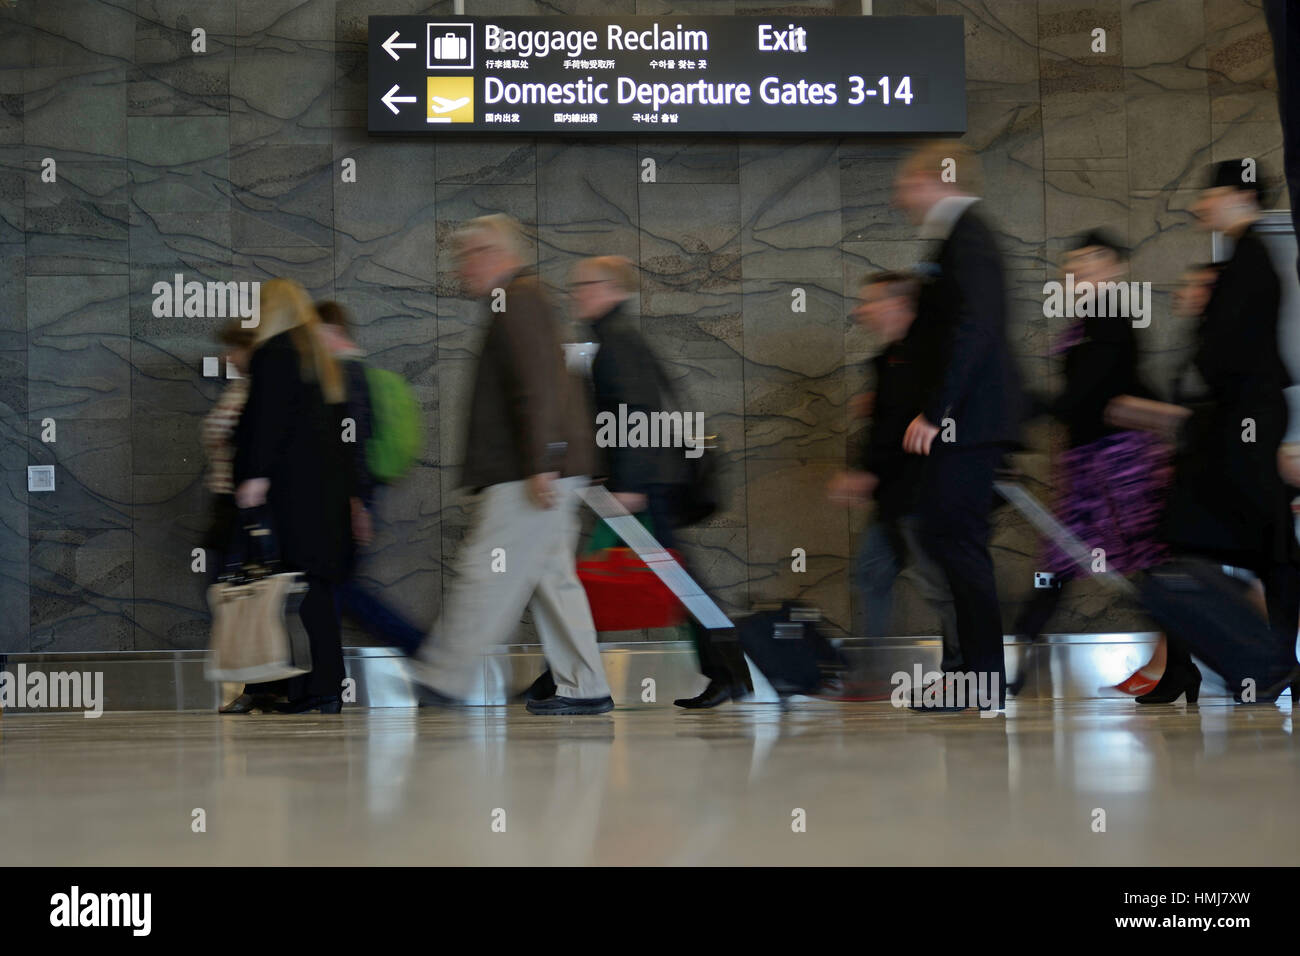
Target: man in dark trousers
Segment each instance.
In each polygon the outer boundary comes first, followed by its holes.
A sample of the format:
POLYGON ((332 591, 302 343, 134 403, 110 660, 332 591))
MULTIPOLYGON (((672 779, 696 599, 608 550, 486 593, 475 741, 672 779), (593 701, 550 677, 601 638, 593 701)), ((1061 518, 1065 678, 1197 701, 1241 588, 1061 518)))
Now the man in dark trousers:
MULTIPOLYGON (((606 256, 582 260, 575 266, 569 286, 575 318, 584 323, 598 347, 591 365, 594 413, 618 417, 622 405, 628 414, 639 412, 648 416, 663 412, 691 414, 681 403, 656 357, 625 307, 640 284, 634 266, 623 257, 606 256)), ((676 549, 678 532, 689 522, 685 513, 692 475, 684 447, 624 447, 616 445, 602 448, 609 475, 607 486, 616 499, 632 513, 648 513, 654 536, 664 548, 676 549)), ((708 709, 752 693, 752 681, 734 629, 711 630, 688 618, 701 672, 710 682, 698 696, 675 699, 675 705, 688 709, 708 709)))
POLYGON ((863 278, 854 318, 872 330, 882 348, 872 362, 874 389, 869 425, 853 469, 837 474, 828 488, 832 499, 863 505, 869 496, 875 499, 875 512, 862 537, 855 576, 870 637, 889 636, 893 584, 900 574, 906 574, 938 615, 943 642, 940 670, 948 674, 963 670, 951 591, 945 574, 921 545, 920 519, 917 513, 919 485, 925 458, 904 452, 901 441, 922 400, 912 349, 917 345, 906 337, 915 318, 918 282, 912 275, 882 271, 863 278))
POLYGON ((922 543, 946 574, 954 599, 958 637, 966 674, 966 704, 976 681, 982 689, 980 709, 1002 709, 1006 699, 1001 617, 988 541, 994 474, 1005 453, 1017 444, 1020 396, 1019 376, 1006 342, 1006 293, 1001 259, 994 236, 977 207, 980 178, 977 158, 958 142, 936 142, 923 146, 902 163, 894 183, 894 200, 932 245, 918 271, 923 278, 915 320, 907 336, 916 353, 923 401, 905 433, 902 444, 907 453, 928 456, 920 481, 922 543))

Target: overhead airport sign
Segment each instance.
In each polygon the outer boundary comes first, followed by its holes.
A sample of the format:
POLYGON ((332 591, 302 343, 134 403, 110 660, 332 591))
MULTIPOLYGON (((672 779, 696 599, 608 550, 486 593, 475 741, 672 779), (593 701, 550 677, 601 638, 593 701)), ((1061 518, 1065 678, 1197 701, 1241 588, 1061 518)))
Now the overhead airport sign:
POLYGON ((512 133, 781 133, 957 134, 966 129, 963 23, 961 17, 789 17, 723 16, 671 17, 455 17, 370 16, 368 130, 375 133, 507 132, 512 133))

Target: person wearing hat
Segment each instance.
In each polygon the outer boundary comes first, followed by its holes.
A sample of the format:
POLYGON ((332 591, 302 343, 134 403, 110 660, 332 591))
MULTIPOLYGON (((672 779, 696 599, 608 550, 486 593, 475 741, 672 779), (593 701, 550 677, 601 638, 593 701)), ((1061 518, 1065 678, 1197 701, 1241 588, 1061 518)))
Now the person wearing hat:
MULTIPOLYGON (((1091 550, 1102 549, 1107 570, 1127 575, 1151 567, 1163 558, 1163 549, 1157 535, 1164 488, 1168 482, 1170 462, 1167 443, 1151 433, 1113 427, 1103 418, 1108 403, 1118 395, 1152 397, 1139 375, 1137 332, 1128 314, 1110 314, 1107 296, 1098 290, 1088 315, 1074 318, 1052 345, 1052 354, 1060 358, 1064 383, 1060 394, 1037 401, 1037 411, 1050 415, 1067 427, 1067 448, 1053 461, 1053 484, 1057 492, 1056 510, 1064 523, 1091 550)), ((1072 288, 1105 289, 1105 284, 1127 282, 1128 256, 1124 246, 1103 230, 1092 230, 1079 238, 1064 260, 1064 273, 1073 279, 1072 288)), ((1035 589, 1016 623, 1015 632, 1037 642, 1058 606, 1062 588, 1035 589)), ((1077 577, 1075 563, 1058 548, 1048 545, 1038 567, 1051 571, 1062 584, 1077 577)), ((1161 674, 1136 672, 1116 687, 1123 693, 1142 694, 1154 689, 1161 674)))
MULTIPOLYGON (((1261 211, 1261 172, 1252 160, 1236 159, 1214 165, 1207 185, 1192 208, 1200 229, 1223 234, 1231 245, 1230 257, 1224 261, 1197 330, 1192 357, 1175 380, 1175 406, 1125 397, 1114 402, 1110 420, 1162 430, 1178 441, 1174 477, 1163 521, 1164 539, 1172 550, 1253 572, 1263 584, 1270 622, 1283 658, 1294 665, 1297 622, 1300 617, 1300 559, 1279 452, 1289 421, 1283 390, 1292 383, 1280 356, 1277 338, 1281 284, 1269 254, 1255 227, 1261 211)), ((1200 686, 1200 674, 1185 647, 1170 637, 1164 676, 1153 691, 1137 700, 1143 703, 1169 703, 1200 686)), ((1269 700, 1285 688, 1259 688, 1257 700, 1269 700)))

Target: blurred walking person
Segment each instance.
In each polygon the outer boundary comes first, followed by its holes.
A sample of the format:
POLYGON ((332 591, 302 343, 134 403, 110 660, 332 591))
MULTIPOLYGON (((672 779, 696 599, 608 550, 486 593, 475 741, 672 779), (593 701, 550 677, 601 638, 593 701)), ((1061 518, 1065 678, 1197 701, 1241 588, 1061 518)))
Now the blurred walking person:
MULTIPOLYGON (((255 330, 244 328, 240 319, 232 317, 222 326, 216 339, 224 346, 223 363, 234 368, 238 376, 227 383, 213 407, 203 419, 200 436, 208 461, 204 483, 210 495, 210 520, 201 545, 206 549, 210 582, 215 582, 223 571, 239 525, 233 474, 235 453, 235 434, 248 397, 248 369, 255 338, 255 330)), ((251 695, 243 693, 218 709, 221 713, 246 714, 255 708, 269 710, 275 701, 274 695, 261 695, 256 699, 251 695)))
POLYGON ((380 486, 372 474, 367 457, 367 449, 373 433, 373 416, 363 352, 352 338, 350 318, 347 311, 335 301, 317 303, 324 340, 341 367, 347 388, 347 414, 356 424, 353 461, 355 494, 350 501, 354 541, 358 547, 351 552, 353 560, 337 590, 340 611, 348 614, 372 636, 409 654, 414 652, 423 640, 424 633, 380 597, 364 586, 358 577, 360 549, 368 545, 373 537, 373 518, 380 486))
POLYGON ((353 541, 349 505, 355 486, 354 445, 345 441, 346 393, 342 372, 319 332, 319 318, 305 290, 297 282, 276 278, 261 285, 260 317, 249 367, 249 396, 237 431, 234 470, 237 506, 242 510, 265 507, 284 568, 303 572, 308 589, 299 612, 310 640, 312 672, 288 681, 246 686, 246 695, 284 693, 290 700, 276 709, 286 713, 338 713, 341 708, 341 688, 345 675, 335 590, 346 573, 353 541))
POLYGON ((856 321, 870 329, 883 347, 873 361, 875 390, 869 414, 870 424, 854 468, 835 475, 829 486, 830 498, 857 504, 874 497, 876 509, 862 536, 856 561, 855 579, 864 608, 868 637, 890 636, 893 586, 902 573, 914 582, 921 596, 938 613, 943 649, 940 670, 946 674, 963 670, 952 595, 944 571, 922 548, 918 492, 924 459, 903 450, 903 437, 922 400, 915 356, 919 343, 907 337, 915 318, 919 282, 911 275, 881 271, 864 278, 859 289, 859 303, 853 314, 856 321))
MULTIPOLYGON (((1213 264, 1207 263, 1192 266, 1185 270, 1172 296, 1172 311, 1175 317, 1185 320, 1201 320, 1218 274, 1218 268, 1213 264)), ((1162 633, 1157 640, 1151 658, 1116 686, 1117 690, 1137 696, 1144 695, 1154 689, 1164 672, 1167 660, 1167 641, 1162 633)), ((1172 476, 1172 444, 1161 436, 1157 436, 1168 450, 1170 472, 1172 476)), ((1163 508, 1166 488, 1159 507, 1163 508)))
MULTIPOLYGON (((1279 116, 1282 129, 1284 176, 1290 200, 1291 217, 1294 233, 1300 237, 1300 11, 1292 0, 1264 0, 1264 13, 1272 38, 1279 116)), ((1300 254, 1294 265, 1300 278, 1300 254)))
POLYGON ((587 484, 594 467, 594 441, 584 394, 566 370, 557 322, 535 275, 525 271, 521 231, 515 221, 501 214, 472 219, 454 237, 459 276, 467 293, 484 301, 488 323, 471 398, 462 484, 480 493, 472 523, 457 559, 457 570, 437 623, 411 663, 416 680, 423 686, 422 702, 442 706, 462 704, 472 693, 480 653, 489 645, 506 641, 519 623, 525 605, 530 607, 556 687, 554 696, 527 701, 528 711, 538 714, 599 714, 614 708, 602 666, 590 610, 574 564, 578 535, 578 491, 587 484))
MULTIPOLYGON (((1056 513, 1071 532, 1105 563, 1103 569, 1125 575, 1152 567, 1166 557, 1158 532, 1164 493, 1171 473, 1170 449, 1161 439, 1149 433, 1116 428, 1105 422, 1105 409, 1117 395, 1153 397, 1140 378, 1136 329, 1130 315, 1109 315, 1107 284, 1127 282, 1127 251, 1104 231, 1094 230, 1079 238, 1063 263, 1067 289, 1094 291, 1090 315, 1076 317, 1053 345, 1052 352, 1061 357, 1064 382, 1059 395, 1037 401, 1037 410, 1058 419, 1067 429, 1067 447, 1053 463, 1053 484, 1056 491, 1056 513)), ((1038 566, 1055 574, 1059 586, 1034 590, 1014 629, 1016 633, 1038 642, 1059 604, 1063 588, 1080 573, 1071 558, 1049 542, 1038 566)), ((1162 671, 1140 669, 1116 686, 1122 692, 1138 696, 1154 689, 1162 671)))
MULTIPOLYGON (((1276 660, 1287 667, 1295 665, 1297 625, 1300 615, 1300 557, 1280 453, 1289 418, 1283 390, 1292 383, 1279 354, 1277 337, 1281 286, 1268 251, 1254 227, 1261 210, 1261 176, 1251 161, 1231 160, 1217 164, 1193 209, 1200 229, 1222 233, 1233 246, 1230 257, 1221 267, 1197 331, 1194 355, 1178 376, 1174 406, 1121 396, 1112 404, 1111 419, 1119 423, 1161 431, 1177 440, 1175 475, 1164 517, 1164 534, 1171 550, 1252 572, 1263 585, 1276 660)), ((1157 687, 1137 700, 1142 703, 1171 703, 1184 696, 1194 702, 1202 678, 1186 646, 1172 634, 1167 637, 1167 666, 1157 687)), ((1273 700, 1284 686, 1260 688, 1256 700, 1273 700)))
POLYGON ((208 461, 204 484, 210 495, 210 522, 203 539, 203 547, 209 552, 208 567, 214 581, 221 568, 235 532, 237 517, 233 471, 235 452, 235 433, 248 397, 248 368, 255 337, 254 329, 244 329, 239 318, 227 320, 216 337, 225 348, 222 362, 234 368, 238 376, 227 383, 213 407, 204 417, 201 428, 201 439, 208 461))
MULTIPOLYGON (((591 366, 595 416, 605 412, 620 420, 620 405, 628 416, 640 412, 653 422, 655 413, 678 411, 684 416, 691 413, 676 404, 674 392, 657 358, 624 309, 639 285, 635 268, 626 258, 609 256, 582 260, 573 270, 569 285, 575 318, 586 324, 597 347, 591 366)), ((648 514, 656 540, 666 549, 677 548, 676 532, 687 524, 686 503, 692 473, 683 447, 615 447, 603 448, 610 492, 629 512, 648 514)), ((707 709, 752 693, 751 678, 734 629, 719 632, 706 629, 692 618, 688 621, 696 647, 700 670, 710 683, 697 697, 676 699, 675 705, 690 709, 707 709)))
MULTIPOLYGON (((1018 444, 1021 384, 1006 338, 1007 305, 1002 259, 979 205, 980 172, 977 157, 959 142, 935 142, 921 147, 903 162, 894 182, 894 200, 930 244, 930 253, 918 269, 923 279, 911 338, 922 345, 918 356, 921 402, 902 439, 905 452, 926 456, 920 484, 921 545, 943 569, 952 593, 964 672, 983 684, 989 697, 981 709, 1001 709, 1005 702, 1005 669, 1001 620, 989 542, 989 513, 992 505, 994 473, 1006 453, 1018 444)), ((963 709, 946 705, 941 710, 963 709)))

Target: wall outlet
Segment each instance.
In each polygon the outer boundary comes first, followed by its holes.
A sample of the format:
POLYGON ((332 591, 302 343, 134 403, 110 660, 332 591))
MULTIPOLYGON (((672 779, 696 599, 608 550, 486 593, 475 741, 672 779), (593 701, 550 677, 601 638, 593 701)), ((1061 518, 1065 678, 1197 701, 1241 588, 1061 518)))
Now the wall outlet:
POLYGON ((1034 572, 1034 588, 1041 589, 1059 587, 1060 583, 1054 573, 1050 572, 1034 572))
POLYGON ((53 465, 44 465, 40 466, 27 466, 28 492, 46 492, 55 490, 55 477, 53 465))

